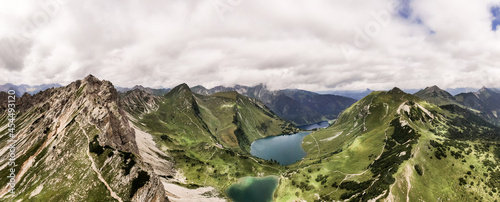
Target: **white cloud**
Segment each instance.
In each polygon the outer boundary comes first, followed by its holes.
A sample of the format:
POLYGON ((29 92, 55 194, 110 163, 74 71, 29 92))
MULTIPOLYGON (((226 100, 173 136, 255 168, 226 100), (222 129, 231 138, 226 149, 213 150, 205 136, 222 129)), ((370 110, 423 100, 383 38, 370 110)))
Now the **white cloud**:
POLYGON ((491 6, 499 3, 494 1, 437 1, 428 0, 410 1, 412 18, 406 19, 398 16, 395 7, 396 0, 353 1, 307 0, 293 1, 278 0, 272 1, 257 0, 167 1, 97 1, 47 0, 38 4, 30 0, 3 2, 0 11, 0 73, 8 76, 0 78, 0 84, 5 82, 37 84, 58 82, 64 84, 83 77, 90 73, 121 86, 131 86, 138 84, 155 87, 171 87, 184 82, 190 85, 202 84, 206 86, 239 84, 248 85, 266 83, 273 88, 303 88, 309 90, 348 89, 388 89, 394 86, 405 88, 420 88, 436 84, 442 87, 485 86, 498 87, 500 62, 496 57, 500 54, 499 33, 491 30, 491 6), (414 19, 420 19, 422 23, 417 23, 414 19))

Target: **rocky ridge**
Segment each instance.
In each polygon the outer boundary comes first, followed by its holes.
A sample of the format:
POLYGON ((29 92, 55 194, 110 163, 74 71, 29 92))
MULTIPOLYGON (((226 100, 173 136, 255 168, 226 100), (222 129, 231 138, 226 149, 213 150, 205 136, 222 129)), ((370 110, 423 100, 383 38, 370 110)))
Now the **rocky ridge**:
MULTIPOLYGON (((101 200, 114 199, 120 201, 168 201, 162 184, 150 165, 143 162, 136 140, 135 131, 130 125, 126 114, 119 101, 119 97, 111 82, 100 80, 90 75, 81 80, 76 81, 64 87, 46 90, 34 95, 25 94, 16 100, 16 107, 18 111, 16 122, 18 132, 16 148, 17 152, 16 161, 16 178, 18 190, 16 195, 6 194, 6 187, 1 187, 2 198, 9 200, 89 200, 98 196, 101 200)), ((6 125, 7 119, 5 93, 2 93, 0 109, 1 114, 0 119, 2 126, 6 125)), ((10 168, 5 157, 1 161, 0 173, 7 174, 10 168)), ((6 139, 6 128, 2 127, 1 139, 6 139)), ((0 148, 8 148, 7 142, 2 140, 0 148)), ((6 157, 7 149, 1 149, 0 153, 6 157)))

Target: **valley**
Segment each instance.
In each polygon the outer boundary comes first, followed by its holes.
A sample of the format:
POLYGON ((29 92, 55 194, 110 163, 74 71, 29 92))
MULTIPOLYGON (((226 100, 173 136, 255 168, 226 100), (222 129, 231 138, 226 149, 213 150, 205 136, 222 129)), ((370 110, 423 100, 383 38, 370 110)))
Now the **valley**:
MULTIPOLYGON (((252 165, 253 170, 233 177, 221 177, 225 179, 232 179, 231 184, 237 187, 240 180, 245 181, 245 176, 263 177, 268 176, 279 176, 279 183, 273 196, 273 201, 319 201, 342 200, 365 201, 379 199, 401 201, 423 200, 428 201, 444 198, 463 200, 492 200, 499 196, 493 185, 497 178, 490 176, 499 168, 493 165, 498 159, 494 152, 499 149, 496 140, 489 139, 491 132, 495 133, 496 127, 484 121, 473 111, 454 111, 445 105, 440 107, 395 88, 387 92, 376 91, 346 109, 330 128, 326 122, 311 125, 311 129, 328 127, 305 136, 301 144, 306 157, 295 163, 281 163, 277 146, 267 145, 262 155, 250 152, 246 157, 257 163, 252 165), (456 130, 462 130, 468 128, 468 139, 454 137, 456 130), (465 127, 456 123, 476 116, 476 122, 469 120, 470 124, 465 127), (456 189, 464 190, 461 195, 456 193, 456 189), (485 164, 493 166, 486 169, 485 164), (252 156, 259 156, 267 161, 252 156), (484 150, 485 145, 491 149, 484 150), (457 174, 450 175, 450 171, 457 174)), ((251 149, 256 142, 290 136, 284 136, 253 139, 251 149)), ((291 149, 291 144, 281 139, 282 144, 291 149)), ((251 194, 253 189, 238 194, 251 194)), ((286 156, 295 156, 291 150, 286 156)), ((206 182, 211 176, 202 181, 204 186, 206 182)), ((217 188, 220 184, 209 184, 217 188)), ((244 156, 236 151, 236 156, 244 156)), ((227 185, 221 189, 229 190, 227 185)), ((211 154, 212 159, 217 152, 211 154)), ((214 172, 205 170, 209 174, 214 172)))

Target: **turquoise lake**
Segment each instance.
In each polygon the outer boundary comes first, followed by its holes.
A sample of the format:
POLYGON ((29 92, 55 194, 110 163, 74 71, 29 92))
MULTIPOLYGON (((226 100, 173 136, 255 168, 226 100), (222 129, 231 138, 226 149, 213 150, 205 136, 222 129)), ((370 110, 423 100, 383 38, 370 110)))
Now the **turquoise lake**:
POLYGON ((311 132, 301 132, 296 134, 288 135, 274 136, 256 140, 251 145, 251 154, 262 159, 269 160, 276 160, 279 164, 284 165, 289 165, 294 163, 304 158, 307 154, 303 149, 301 145, 303 138, 311 132))
POLYGON ((271 202, 273 198, 273 193, 277 187, 279 178, 276 176, 268 176, 266 177, 248 177, 242 178, 236 183, 230 186, 226 191, 227 196, 232 200, 236 202, 271 202))

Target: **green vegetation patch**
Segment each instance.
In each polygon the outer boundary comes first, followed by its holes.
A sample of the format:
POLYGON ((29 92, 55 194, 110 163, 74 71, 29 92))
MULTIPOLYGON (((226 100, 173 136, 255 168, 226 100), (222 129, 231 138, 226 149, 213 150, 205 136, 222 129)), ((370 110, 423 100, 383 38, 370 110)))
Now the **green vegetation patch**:
POLYGON ((122 169, 124 170, 124 174, 126 175, 130 174, 130 171, 135 164, 136 164, 135 159, 135 155, 129 152, 120 151, 120 155, 123 159, 123 164, 122 169))
POLYGON ((89 141, 89 151, 92 153, 94 153, 98 155, 99 157, 103 152, 104 154, 104 147, 103 147, 99 144, 98 137, 100 136, 96 135, 90 143, 89 141))
POLYGON ((138 174, 137 178, 135 178, 132 182, 132 186, 130 192, 130 198, 132 198, 137 191, 139 189, 142 187, 149 181, 150 177, 148 173, 144 171, 139 171, 138 174))
POLYGON ((345 181, 340 184, 339 188, 344 189, 349 191, 344 193, 343 193, 340 198, 343 200, 348 199, 355 194, 356 194, 365 190, 371 185, 373 180, 367 180, 369 181, 360 182, 360 183, 353 181, 345 181))

